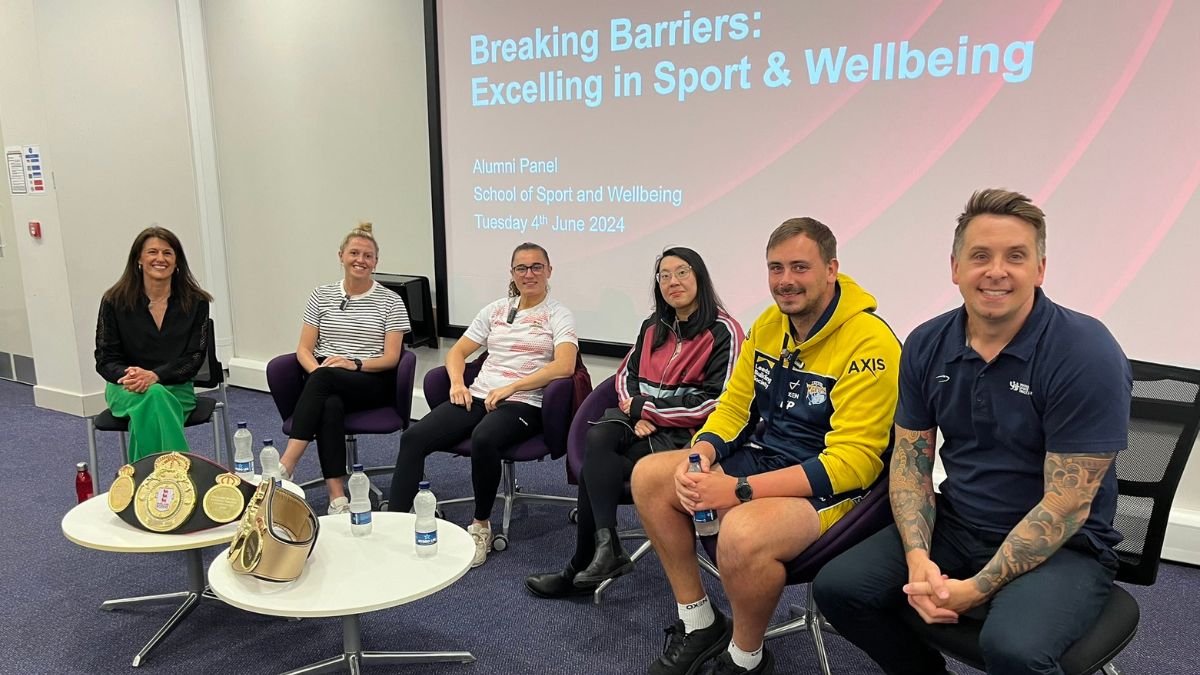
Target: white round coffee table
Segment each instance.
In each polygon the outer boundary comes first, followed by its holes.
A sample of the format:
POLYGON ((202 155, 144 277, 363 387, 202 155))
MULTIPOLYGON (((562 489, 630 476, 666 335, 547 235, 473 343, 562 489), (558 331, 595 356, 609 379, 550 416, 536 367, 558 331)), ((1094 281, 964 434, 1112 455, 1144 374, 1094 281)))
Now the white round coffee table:
MULTIPOLYGON (((207 594, 203 562, 200 548, 228 543, 233 538, 239 524, 237 520, 215 528, 184 534, 155 533, 139 529, 126 523, 110 510, 105 492, 75 506, 62 518, 61 527, 66 539, 86 548, 121 553, 159 553, 177 551, 185 551, 188 583, 186 590, 178 592, 109 600, 102 603, 100 608, 110 611, 135 605, 171 603, 180 600, 184 601, 133 659, 132 666, 139 666, 154 648, 186 618, 202 598, 213 598, 207 594)), ((292 482, 284 482, 285 488, 303 498, 303 491, 292 482)), ((258 483, 257 475, 252 482, 258 483)))
POLYGON ((344 671, 359 673, 362 663, 393 664, 455 661, 467 663, 476 659, 467 651, 408 652, 362 651, 359 615, 400 605, 429 595, 449 586, 468 571, 474 552, 474 542, 461 526, 438 520, 439 550, 434 558, 417 558, 414 551, 414 515, 405 513, 374 512, 372 534, 359 538, 350 533, 350 518, 345 515, 321 517, 318 540, 301 576, 293 582, 276 584, 233 572, 224 552, 209 566, 208 581, 214 594, 229 605, 260 614, 287 617, 342 617, 343 626, 343 654, 291 671, 289 675, 344 671))

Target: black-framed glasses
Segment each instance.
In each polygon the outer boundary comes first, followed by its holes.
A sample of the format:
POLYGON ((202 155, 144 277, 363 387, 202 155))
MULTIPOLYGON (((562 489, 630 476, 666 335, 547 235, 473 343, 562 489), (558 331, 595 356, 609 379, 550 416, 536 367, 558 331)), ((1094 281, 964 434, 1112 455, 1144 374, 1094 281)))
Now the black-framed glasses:
POLYGON ((531 265, 526 265, 522 264, 511 267, 511 272, 519 276, 525 275, 528 271, 538 275, 542 274, 546 270, 546 265, 542 263, 535 263, 531 265))
POLYGON ((684 266, 677 269, 673 272, 669 271, 662 271, 655 275, 656 280, 661 284, 667 284, 674 278, 682 282, 686 281, 693 273, 692 267, 684 266))

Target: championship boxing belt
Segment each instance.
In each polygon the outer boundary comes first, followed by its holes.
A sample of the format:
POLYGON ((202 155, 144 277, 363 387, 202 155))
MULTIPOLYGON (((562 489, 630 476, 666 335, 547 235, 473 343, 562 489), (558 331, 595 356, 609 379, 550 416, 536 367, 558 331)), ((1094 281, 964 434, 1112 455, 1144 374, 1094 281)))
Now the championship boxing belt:
POLYGON ((228 557, 232 570, 237 573, 250 575, 267 581, 282 582, 293 581, 302 574, 307 559, 313 550, 319 531, 319 522, 317 516, 303 499, 276 485, 274 481, 267 480, 258 486, 246 508, 237 532, 228 550, 228 557))
POLYGON ((147 456, 134 463, 122 466, 108 493, 108 505, 122 520, 138 528, 159 533, 187 533, 214 527, 237 520, 242 514, 248 500, 254 494, 254 487, 224 467, 200 456, 176 452, 167 452, 147 456))

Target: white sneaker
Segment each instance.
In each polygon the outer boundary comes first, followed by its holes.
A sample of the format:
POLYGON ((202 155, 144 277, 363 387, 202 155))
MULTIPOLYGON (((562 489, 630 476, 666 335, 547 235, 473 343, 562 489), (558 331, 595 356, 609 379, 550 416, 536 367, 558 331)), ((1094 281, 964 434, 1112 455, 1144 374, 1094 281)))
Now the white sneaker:
POLYGON ((350 512, 350 508, 349 499, 344 496, 333 499, 329 504, 327 512, 330 515, 335 515, 346 514, 350 512))
POLYGON ((485 562, 492 543, 492 533, 490 529, 478 523, 472 523, 467 529, 468 534, 473 538, 475 545, 475 551, 471 566, 472 568, 480 566, 485 562))

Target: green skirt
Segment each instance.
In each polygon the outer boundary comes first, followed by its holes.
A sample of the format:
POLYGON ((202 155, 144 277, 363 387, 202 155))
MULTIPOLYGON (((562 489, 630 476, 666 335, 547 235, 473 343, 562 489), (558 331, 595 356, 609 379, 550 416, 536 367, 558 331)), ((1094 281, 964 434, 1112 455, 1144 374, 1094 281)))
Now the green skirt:
POLYGON ((106 386, 105 393, 106 402, 114 417, 129 418, 129 461, 133 462, 147 455, 167 451, 188 451, 182 424, 197 404, 192 382, 172 385, 153 384, 142 394, 127 391, 120 385, 109 382, 106 386))

